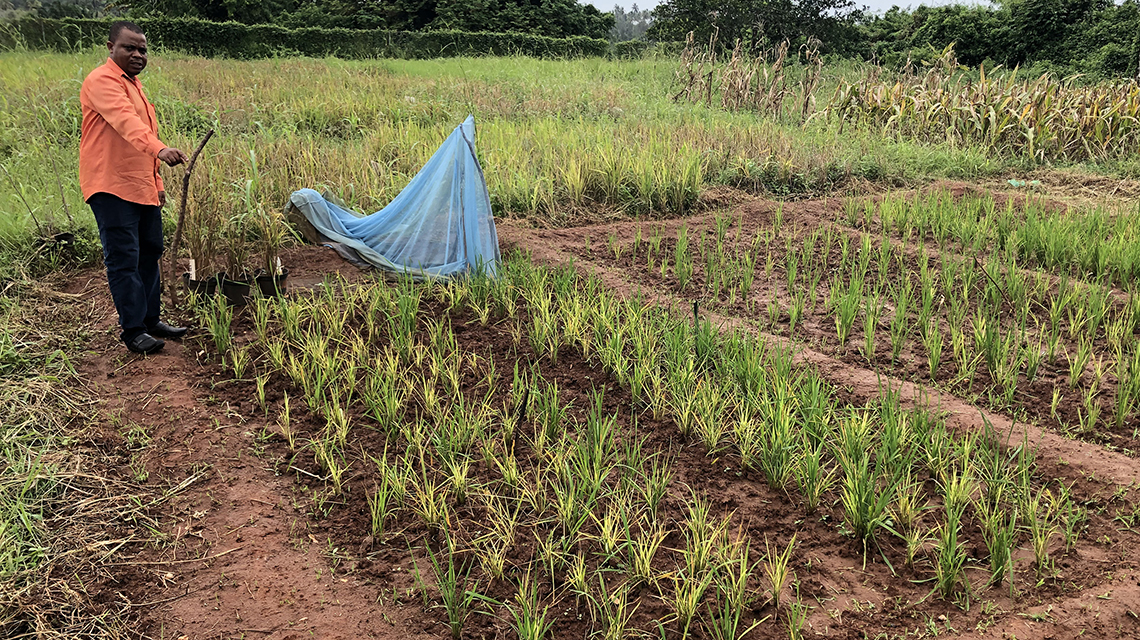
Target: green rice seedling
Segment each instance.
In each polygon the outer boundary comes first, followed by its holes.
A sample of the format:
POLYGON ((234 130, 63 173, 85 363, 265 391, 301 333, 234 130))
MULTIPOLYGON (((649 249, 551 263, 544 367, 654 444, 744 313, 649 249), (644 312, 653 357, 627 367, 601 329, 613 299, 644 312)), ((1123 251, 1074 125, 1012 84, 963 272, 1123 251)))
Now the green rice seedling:
POLYGON ((444 414, 441 394, 434 381, 426 374, 419 378, 419 386, 420 399, 423 409, 424 415, 429 418, 437 420, 441 418, 444 414))
POLYGON ((790 575, 790 562, 796 541, 796 534, 794 534, 785 549, 781 553, 778 547, 771 547, 765 535, 765 551, 764 572, 770 591, 770 599, 775 610, 779 610, 780 593, 786 585, 790 575))
POLYGON ((1091 387, 1088 393, 1084 394, 1082 398, 1083 413, 1078 407, 1078 425, 1079 431, 1083 434, 1090 434, 1094 433, 1099 417, 1101 410, 1101 406, 1096 400, 1097 391, 1095 387, 1091 387))
POLYGON ((251 307, 255 330, 258 340, 263 343, 268 342, 268 325, 270 316, 271 304, 271 300, 264 298, 257 298, 251 307))
POLYGON ((402 415, 408 394, 408 387, 401 381, 405 378, 401 373, 399 359, 394 351, 389 351, 383 356, 377 357, 371 373, 366 378, 361 396, 367 412, 385 431, 391 434, 396 430, 398 418, 402 415))
POLYGON ((836 469, 826 467, 823 460, 823 453, 824 445, 821 443, 813 445, 805 441, 803 447, 804 453, 800 458, 796 470, 796 476, 799 490, 804 499, 806 509, 809 514, 815 513, 819 506, 824 495, 836 484, 836 469))
POLYGON ((258 405, 262 410, 264 415, 268 416, 268 409, 266 387, 268 380, 268 374, 261 374, 255 377, 255 389, 258 405))
POLYGON ((1087 307, 1082 304, 1078 299, 1066 308, 1069 322, 1069 339, 1076 339, 1084 334, 1084 328, 1086 323, 1090 322, 1090 318, 1087 307))
POLYGON ((283 332, 285 339, 294 342, 300 340, 301 336, 300 324, 301 310, 301 306, 292 302, 287 298, 281 297, 277 299, 275 308, 278 316, 282 323, 283 332))
POLYGON ((782 308, 779 302, 778 293, 774 293, 773 297, 769 302, 767 309, 768 328, 773 332, 777 330, 777 326, 782 314, 782 308))
POLYGON ((843 456, 840 460, 844 475, 841 484, 841 502, 844 508, 846 524, 855 537, 862 542, 865 554, 868 542, 873 540, 877 531, 887 524, 889 515, 888 506, 893 502, 897 480, 880 487, 869 456, 864 452, 854 458, 843 456))
POLYGON ((840 346, 846 345, 849 336, 860 307, 862 292, 862 281, 853 277, 848 286, 840 295, 835 306, 835 317, 837 337, 840 346))
POLYGON ((1057 409, 1061 400, 1064 399, 1060 388, 1055 387, 1052 395, 1050 407, 1050 416, 1054 419, 1060 419, 1057 409))
POLYGON ((1025 373, 1027 382, 1031 383, 1036 379, 1039 367, 1044 355, 1042 345, 1040 343, 1035 347, 1026 345, 1021 355, 1021 359, 1025 364, 1025 373))
POLYGON ((883 234, 876 256, 878 281, 881 285, 887 282, 888 273, 894 251, 893 246, 888 236, 883 234))
POLYGON ((904 279, 902 285, 891 289, 894 297, 895 309, 891 319, 890 330, 892 363, 896 363, 904 345, 906 337, 909 332, 909 310, 912 303, 912 286, 909 279, 904 279))
POLYGON ((742 540, 733 545, 732 557, 724 562, 719 571, 716 582, 717 604, 711 606, 711 618, 706 626, 711 636, 716 640, 740 640, 765 619, 755 621, 747 627, 743 627, 743 614, 750 604, 751 599, 747 584, 754 566, 749 562, 749 546, 742 540))
POLYGON ((946 509, 959 514, 964 513, 967 506, 971 501, 973 492, 976 488, 976 484, 965 469, 968 465, 969 455, 965 454, 962 458, 962 465, 964 469, 960 472, 954 468, 941 483, 941 489, 946 509))
POLYGON ((625 500, 613 500, 600 519, 592 513, 590 515, 598 529, 597 539, 603 556, 608 559, 617 556, 623 549, 623 511, 627 513, 625 500))
POLYGON ((803 317, 805 304, 805 294, 801 289, 791 295, 791 303, 788 309, 789 319, 789 334, 794 334, 796 326, 799 324, 803 317))
POLYGON ((568 563, 567 576, 567 583, 573 593, 579 598, 590 598, 590 588, 588 578, 590 574, 586 564, 584 556, 579 553, 575 553, 572 560, 568 563))
POLYGON ((620 261, 622 250, 623 249, 615 234, 611 232, 608 236, 606 242, 610 252, 614 255, 614 259, 620 261))
POLYGON ((658 453, 650 457, 648 468, 643 469, 643 484, 641 488, 641 494, 649 514, 655 520, 660 506, 666 495, 673 476, 672 462, 658 453))
POLYGON ((794 587, 795 595, 795 599, 790 602, 787 608, 785 621, 788 634, 789 640, 802 640, 804 636, 803 631, 810 609, 803 601, 800 592, 798 583, 794 587))
POLYGON ((597 501, 597 494, 594 490, 589 479, 580 479, 575 476, 575 471, 566 470, 560 473, 561 477, 559 481, 553 484, 555 518, 566 536, 572 537, 577 535, 590 518, 597 501))
POLYGON ((656 584, 657 575, 653 568, 653 562, 667 534, 667 533, 660 525, 656 525, 643 531, 641 536, 633 536, 628 543, 629 557, 627 572, 631 585, 643 584, 656 584))
POLYGON ((983 507, 981 513, 983 537, 989 554, 990 570, 990 576, 989 585, 994 586, 1000 586, 1006 577, 1010 578, 1012 590, 1013 550, 1016 543, 1018 528, 1018 515, 1016 509, 1009 512, 1004 511, 995 503, 992 507, 983 507))
POLYGON ((339 396, 333 396, 326 408, 327 431, 338 447, 342 451, 347 449, 347 436, 349 429, 349 421, 348 417, 340 403, 339 396))
POLYGON ((723 415, 727 399, 722 395, 718 386, 711 384, 702 384, 697 387, 696 398, 696 410, 695 431, 705 449, 707 454, 711 455, 718 451, 726 429, 723 415))
POLYGON ((920 552, 928 541, 928 538, 921 525, 917 523, 909 529, 904 530, 900 536, 905 546, 905 562, 907 566, 913 568, 915 560, 920 552))
POLYGON ((794 474, 803 452, 799 448, 801 441, 794 429, 795 420, 790 398, 785 397, 773 407, 768 419, 761 422, 760 427, 761 448, 760 457, 761 467, 770 486, 775 489, 784 490, 794 474))
POLYGON ((1051 539, 1057 532, 1057 526, 1049 505, 1052 497, 1047 488, 1042 488, 1038 493, 1030 495, 1026 498, 1025 518, 1028 524, 1031 544, 1034 556, 1034 564, 1039 576, 1042 576, 1050 565, 1050 558, 1048 550, 1051 539))
POLYGON ((340 494, 343 490, 343 477, 350 465, 342 464, 343 460, 331 438, 323 438, 313 442, 316 461, 319 467, 325 470, 332 482, 336 493, 340 494))
POLYGON ((548 618, 549 606, 540 608, 538 583, 529 570, 519 583, 517 595, 512 602, 507 602, 506 607, 512 618, 510 624, 516 633, 519 640, 541 640, 546 637, 553 627, 556 618, 548 618))
POLYGON ((1090 359, 1092 354, 1092 342, 1082 337, 1078 342, 1078 346, 1075 354, 1068 354, 1069 382, 1070 388, 1075 388, 1079 384, 1090 359))
POLYGON ((646 255, 649 261, 649 267, 651 271, 653 267, 652 261, 654 256, 659 254, 661 250, 661 245, 663 238, 663 230, 661 226, 657 224, 653 229, 649 237, 646 255))
POLYGON ((716 575, 715 571, 708 570, 700 574, 693 574, 681 570, 674 579, 674 589, 669 604, 680 629, 680 635, 682 639, 689 637, 689 630, 716 575))
POLYGON ((794 291, 796 287, 796 279, 798 267, 799 254, 792 249, 791 244, 791 238, 787 240, 785 265, 786 279, 789 291, 794 291))
POLYGON ((395 488, 391 485, 388 476, 382 476, 380 482, 371 495, 366 496, 369 509, 370 521, 370 535, 379 540, 383 539, 386 523, 393 509, 395 488))
POLYGON ((286 347, 285 343, 278 341, 266 342, 266 352, 271 366, 274 371, 284 371, 286 360, 285 356, 286 352, 286 347))
MULTIPOLYGON (((558 532, 550 531, 547 536, 536 536, 536 554, 538 559, 542 564, 548 575, 554 576, 557 571, 565 571, 569 566, 567 559, 567 541, 559 536, 558 532)), ((496 560, 502 557, 501 566, 497 573, 488 572, 493 578, 501 579, 505 571, 507 545, 495 545, 493 539, 488 542, 497 552, 500 548, 502 552, 496 553, 496 560)), ((552 580, 552 590, 554 585, 552 580)))
POLYGON ((1122 427, 1126 419, 1135 411, 1136 403, 1135 386, 1125 383, 1123 384, 1118 384, 1113 407, 1113 418, 1115 426, 1118 428, 1122 427))
POLYGON ((414 480, 414 499, 412 509, 428 529, 433 532, 438 532, 446 527, 449 521, 449 511, 446 498, 447 494, 442 484, 426 477, 426 470, 423 475, 414 480))
POLYGON ((920 289, 920 302, 918 318, 916 324, 919 330, 921 337, 926 340, 928 331, 931 327, 931 321, 934 315, 934 304, 937 294, 936 285, 932 274, 923 274, 920 289))
POLYGON ((867 456, 874 446, 874 436, 868 412, 851 412, 851 414, 841 419, 837 436, 834 440, 834 456, 842 465, 849 461, 857 461, 861 457, 867 456))
POLYGON ((961 512, 953 508, 947 508, 947 521, 940 526, 939 534, 935 547, 935 589, 943 599, 948 600, 952 598, 959 585, 964 583, 965 579, 963 572, 967 558, 964 543, 960 538, 961 520, 961 512))
POLYGON ((894 521, 901 531, 908 532, 916 530, 923 514, 929 507, 923 491, 922 483, 913 478, 908 469, 899 484, 896 500, 892 512, 894 521))
POLYGON ((879 418, 882 423, 876 455, 879 468, 885 477, 901 482, 909 473, 916 453, 913 443, 916 438, 913 427, 911 414, 899 410, 899 400, 897 392, 887 390, 884 393, 881 401, 879 418))
POLYGON ((809 282, 807 298, 811 304, 810 311, 814 314, 816 311, 818 299, 817 292, 818 286, 823 274, 822 268, 813 270, 809 278, 809 282))
POLYGON ((927 351, 928 359, 928 367, 931 380, 935 379, 936 375, 941 363, 941 358, 943 346, 943 337, 937 319, 931 318, 930 324, 925 333, 924 342, 927 351))
POLYGON ((1060 494, 1053 509, 1058 515, 1062 528, 1061 532, 1063 536, 1066 553, 1074 548, 1081 531, 1087 526, 1088 520, 1087 508, 1082 507, 1073 500, 1072 491, 1073 483, 1067 486, 1059 481, 1060 494))
POLYGON ((282 408, 278 418, 278 423, 289 447, 291 453, 296 453, 296 433, 292 426, 289 392, 284 392, 282 408))
POLYGON ((733 424, 733 435, 739 452, 741 456, 741 466, 745 469, 753 469, 758 467, 762 448, 758 423, 751 416, 745 407, 741 405, 738 410, 737 420, 733 424))
POLYGON ((860 280, 865 279, 870 267, 870 261, 874 253, 871 236, 865 234, 860 236, 860 246, 858 254, 858 267, 857 271, 860 280))
MULTIPOLYGON (((640 470, 644 468, 648 456, 643 450, 645 439, 631 438, 624 442, 622 448, 620 469, 621 473, 620 486, 622 492, 635 491, 637 482, 640 478, 640 470)), ((636 509, 636 505, 630 504, 629 509, 636 509)), ((623 492, 622 498, 626 496, 623 492)))
POLYGON ((606 585, 603 572, 598 573, 599 588, 596 597, 592 593, 589 602, 598 622, 599 632, 594 636, 604 640, 623 640, 630 636, 630 622, 640 603, 632 605, 629 596, 631 587, 627 582, 611 590, 606 585))
POLYGON ((465 505, 471 488, 469 475, 470 471, 470 462, 465 459, 458 460, 454 459, 446 462, 447 477, 456 506, 461 507, 465 505))
POLYGON ((215 296, 211 306, 211 312, 206 316, 208 330, 220 356, 226 356, 232 345, 233 340, 232 327, 233 311, 223 296, 215 296))
MULTIPOLYGON (((686 541, 686 546, 682 551, 685 567, 689 575, 694 576, 706 574, 711 568, 719 531, 719 527, 711 519, 711 506, 705 498, 692 494, 687 516, 684 525, 684 534, 686 541)), ((727 521, 723 526, 727 526, 727 521)))
POLYGON ((880 293, 877 291, 865 300, 864 314, 864 339, 863 348, 864 356, 870 360, 873 360, 875 351, 875 336, 878 326, 878 320, 881 313, 880 293))
POLYGON ((1090 385, 1090 390, 1099 390, 1108 368, 1105 364, 1104 357, 1102 356, 1092 360, 1093 368, 1093 378, 1090 385))
MULTIPOLYGON (((453 640, 460 640, 464 626, 471 612, 472 606, 479 597, 475 591, 467 588, 473 563, 468 561, 462 565, 457 564, 457 554, 450 539, 448 537, 446 568, 430 547, 426 547, 429 555, 430 562, 435 574, 442 604, 437 606, 444 609, 448 622, 449 630, 453 640)), ((426 590, 426 586, 420 586, 426 590)))

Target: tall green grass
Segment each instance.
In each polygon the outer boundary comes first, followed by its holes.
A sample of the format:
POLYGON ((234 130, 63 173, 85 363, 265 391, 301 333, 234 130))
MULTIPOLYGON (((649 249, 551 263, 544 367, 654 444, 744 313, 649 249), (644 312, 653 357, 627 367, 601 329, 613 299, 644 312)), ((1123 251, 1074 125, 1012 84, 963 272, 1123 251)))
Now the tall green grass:
MULTIPOLYGON (((530 216, 546 224, 562 225, 601 215, 681 215, 693 207, 701 190, 712 185, 732 185, 754 191, 803 196, 844 187, 851 177, 913 181, 931 176, 978 177, 1002 168, 972 149, 945 149, 889 140, 868 132, 844 132, 823 123, 807 125, 671 101, 675 63, 669 59, 552 61, 523 58, 459 58, 426 61, 309 59, 212 60, 155 52, 142 80, 160 118, 160 137, 169 144, 189 149, 210 126, 219 130, 196 173, 191 205, 235 209, 240 202, 233 185, 245 182, 251 149, 259 159, 262 200, 277 207, 298 187, 326 188, 362 210, 375 211, 397 194, 448 134, 470 112, 478 121, 478 146, 496 214, 530 216)), ((77 153, 81 114, 77 93, 85 75, 105 59, 101 50, 76 53, 0 52, 0 161, 13 177, 0 175, 0 240, 11 244, 37 231, 33 216, 48 230, 70 227, 60 194, 81 228, 93 227, 77 187, 77 153)), ((820 92, 827 91, 848 67, 828 67, 820 92)), ((178 190, 182 169, 164 170, 172 194, 178 190)))

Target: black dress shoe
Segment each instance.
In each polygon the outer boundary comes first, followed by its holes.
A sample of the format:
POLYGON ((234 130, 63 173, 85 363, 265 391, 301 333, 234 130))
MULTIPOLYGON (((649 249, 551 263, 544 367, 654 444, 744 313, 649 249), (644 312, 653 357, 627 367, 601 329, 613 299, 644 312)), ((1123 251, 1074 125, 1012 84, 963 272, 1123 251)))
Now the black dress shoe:
POLYGON ((148 333, 157 338, 166 338, 177 339, 182 337, 189 331, 184 327, 173 327, 164 322, 160 321, 149 329, 148 333))
POLYGON ((131 352, 149 355, 153 354, 163 349, 165 342, 152 336, 148 333, 142 333, 131 340, 127 342, 127 347, 131 352))

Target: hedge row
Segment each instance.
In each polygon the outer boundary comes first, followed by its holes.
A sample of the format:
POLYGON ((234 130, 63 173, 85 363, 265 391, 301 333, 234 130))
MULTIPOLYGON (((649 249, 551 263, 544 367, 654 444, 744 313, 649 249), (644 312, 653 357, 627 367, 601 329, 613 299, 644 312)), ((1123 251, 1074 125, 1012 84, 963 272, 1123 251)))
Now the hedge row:
MULTIPOLYGON (((256 58, 280 55, 333 56, 348 58, 401 58, 416 59, 459 56, 510 55, 555 58, 605 56, 610 54, 610 44, 604 40, 585 37, 555 38, 527 34, 449 31, 430 31, 418 32, 305 27, 292 29, 276 25, 247 25, 235 22, 220 23, 188 18, 155 18, 134 21, 146 32, 149 43, 168 49, 209 57, 256 58)), ((0 24, 0 48, 52 49, 65 51, 105 44, 112 19, 63 19, 21 18, 0 24)))

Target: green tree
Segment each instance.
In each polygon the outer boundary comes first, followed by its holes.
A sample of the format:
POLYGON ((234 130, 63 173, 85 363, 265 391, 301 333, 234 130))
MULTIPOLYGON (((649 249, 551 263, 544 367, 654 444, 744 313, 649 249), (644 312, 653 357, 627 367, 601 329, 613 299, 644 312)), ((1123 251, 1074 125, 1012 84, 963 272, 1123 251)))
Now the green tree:
POLYGON ((855 22, 861 14, 851 0, 668 0, 653 11, 653 24, 648 31, 648 38, 660 41, 681 41, 691 30, 698 41, 708 41, 716 31, 720 47, 731 48, 738 39, 746 46, 755 50, 766 48, 786 38, 796 46, 810 36, 820 37, 828 51, 847 54, 856 41, 855 22))

